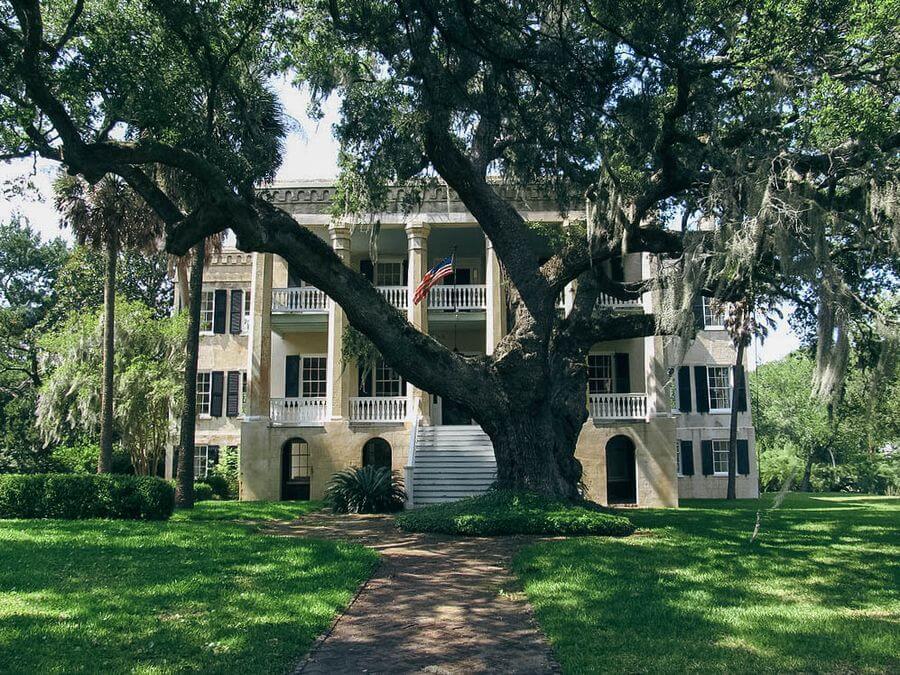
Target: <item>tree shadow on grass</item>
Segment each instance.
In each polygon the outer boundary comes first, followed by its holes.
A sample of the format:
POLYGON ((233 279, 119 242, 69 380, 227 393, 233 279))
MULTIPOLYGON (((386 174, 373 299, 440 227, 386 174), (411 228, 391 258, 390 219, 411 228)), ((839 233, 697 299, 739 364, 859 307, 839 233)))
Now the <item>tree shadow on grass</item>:
POLYGON ((758 540, 748 543, 756 516, 756 503, 725 507, 721 502, 696 503, 680 510, 628 512, 635 524, 650 531, 625 540, 582 539, 540 544, 524 551, 515 564, 542 624, 567 671, 802 670, 812 671, 864 670, 885 671, 897 666, 898 546, 896 523, 900 501, 874 503, 852 499, 824 500, 791 496, 780 509, 766 513, 758 540))
POLYGON ((302 655, 372 571, 378 555, 359 547, 317 541, 284 539, 255 534, 243 526, 221 522, 128 523, 107 521, 9 521, 0 523, 0 672, 116 672, 136 670, 218 672, 281 672, 302 655))

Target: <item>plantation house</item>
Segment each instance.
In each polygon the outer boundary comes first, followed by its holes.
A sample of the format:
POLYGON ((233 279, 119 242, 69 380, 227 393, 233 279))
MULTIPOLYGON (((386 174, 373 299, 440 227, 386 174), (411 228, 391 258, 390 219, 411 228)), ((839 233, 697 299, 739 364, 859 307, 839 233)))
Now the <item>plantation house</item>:
MULTIPOLYGON (((305 283, 284 261, 270 254, 250 254, 226 248, 214 257, 204 277, 197 398, 198 406, 195 476, 202 480, 224 446, 240 446, 240 493, 243 500, 317 499, 332 473, 352 465, 383 465, 403 473, 413 506, 478 493, 489 487, 496 469, 490 439, 454 404, 411 386, 382 361, 362 364, 340 357, 348 325, 342 310, 318 289, 305 283)), ((589 385, 584 397, 590 413, 576 445, 588 497, 600 503, 676 507, 679 498, 725 496, 728 437, 735 351, 720 319, 706 302, 695 307, 698 335, 679 363, 670 339, 650 337, 595 344, 588 359, 589 385)), ((370 245, 368 229, 333 220, 329 212, 332 184, 318 180, 271 186, 268 198, 329 242, 346 264, 360 271, 417 327, 463 355, 490 354, 507 329, 507 307, 500 265, 481 229, 457 199, 444 188, 429 189, 411 213, 396 190, 391 196, 396 207, 376 216, 380 224, 376 255, 370 245), (431 289, 424 303, 413 304, 413 290, 432 264, 453 254, 455 273, 431 289)), ((737 495, 745 498, 757 495, 757 473, 752 422, 745 392, 740 392, 737 495)), ((555 205, 536 192, 509 194, 527 221, 564 224, 555 205)), ((616 279, 635 280, 648 275, 653 261, 649 254, 631 254, 616 262, 610 272, 616 279)), ((604 300, 618 312, 653 312, 656 293, 645 293, 639 301, 604 300)), ((574 294, 570 287, 559 300, 558 311, 566 313, 574 294)), ((172 476, 174 455, 168 452, 167 475, 172 476)))

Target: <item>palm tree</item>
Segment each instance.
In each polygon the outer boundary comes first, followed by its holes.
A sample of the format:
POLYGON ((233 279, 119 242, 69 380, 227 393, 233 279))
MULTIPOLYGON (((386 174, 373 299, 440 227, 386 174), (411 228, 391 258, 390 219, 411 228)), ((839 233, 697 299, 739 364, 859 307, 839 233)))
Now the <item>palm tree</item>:
POLYGON ((98 461, 98 474, 111 472, 113 445, 113 380, 116 271, 118 254, 123 248, 144 249, 155 249, 163 233, 163 223, 138 195, 117 177, 108 175, 92 185, 82 179, 61 172, 54 183, 55 203, 63 225, 71 227, 79 244, 105 250, 106 262, 104 281, 103 356, 100 428, 100 451, 98 461))

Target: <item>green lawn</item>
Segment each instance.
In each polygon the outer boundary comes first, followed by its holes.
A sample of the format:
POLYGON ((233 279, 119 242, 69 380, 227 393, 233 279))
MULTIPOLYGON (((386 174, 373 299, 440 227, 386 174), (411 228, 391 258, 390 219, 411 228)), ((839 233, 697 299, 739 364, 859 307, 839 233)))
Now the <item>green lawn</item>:
POLYGON ((362 547, 264 535, 232 519, 293 519, 317 504, 255 504, 204 502, 191 512, 179 512, 167 523, 116 521, 0 521, 0 672, 131 672, 148 673, 189 672, 241 673, 282 672, 299 659, 372 571, 378 555, 362 547))
POLYGON ((741 501, 736 508, 719 501, 686 502, 679 510, 631 511, 627 514, 641 531, 626 539, 588 538, 538 544, 523 551, 514 565, 566 672, 800 671, 809 672, 900 672, 900 499, 841 495, 789 496, 779 508, 765 513, 756 543, 748 543, 756 517, 757 501, 741 501))

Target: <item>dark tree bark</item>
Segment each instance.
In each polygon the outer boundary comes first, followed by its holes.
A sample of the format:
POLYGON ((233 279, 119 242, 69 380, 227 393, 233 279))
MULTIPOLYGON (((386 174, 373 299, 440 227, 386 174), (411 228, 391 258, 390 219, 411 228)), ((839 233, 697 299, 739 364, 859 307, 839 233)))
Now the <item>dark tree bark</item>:
POLYGON ((734 372, 735 379, 732 393, 729 434, 728 476, 726 500, 736 500, 736 474, 737 452, 737 435, 739 399, 740 393, 745 389, 744 384, 745 378, 743 364, 745 346, 744 339, 738 341, 734 372))
POLYGON ((205 240, 201 239, 194 248, 190 274, 189 291, 190 295, 189 308, 189 317, 185 364, 184 399, 180 428, 178 463, 176 487, 176 506, 180 508, 192 508, 194 504, 194 461, 195 443, 197 367, 199 350, 200 312, 205 254, 205 240))
POLYGON ((115 348, 114 344, 116 271, 118 250, 115 233, 110 232, 106 238, 106 266, 104 284, 103 351, 100 432, 100 448, 97 473, 108 473, 112 471, 114 417, 113 413, 115 348))

